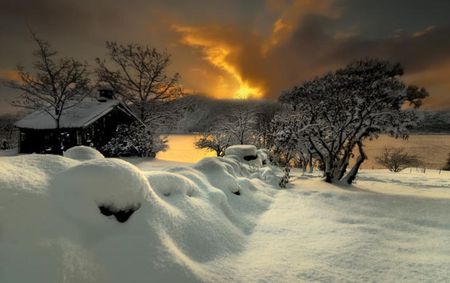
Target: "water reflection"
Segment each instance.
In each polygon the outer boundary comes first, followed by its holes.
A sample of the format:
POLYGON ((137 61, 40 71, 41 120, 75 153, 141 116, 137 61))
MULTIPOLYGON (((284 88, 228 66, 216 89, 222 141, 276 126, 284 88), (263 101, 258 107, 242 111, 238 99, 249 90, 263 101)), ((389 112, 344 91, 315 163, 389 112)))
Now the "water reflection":
POLYGON ((157 154, 157 158, 162 160, 173 161, 194 163, 206 157, 215 156, 214 152, 204 150, 195 148, 194 142, 200 137, 197 135, 168 135, 168 148, 165 152, 161 152, 157 154))
MULTIPOLYGON (((425 162, 428 168, 441 168, 445 163, 450 152, 450 135, 413 135, 407 140, 396 139, 386 136, 381 136, 376 140, 366 142, 366 152, 369 158, 363 164, 363 168, 371 169, 381 167, 375 162, 375 157, 381 153, 385 146, 404 147, 409 153, 417 155, 425 162)), ((165 152, 158 153, 157 158, 163 160, 185 162, 195 163, 205 157, 212 156, 216 153, 195 148, 194 143, 199 136, 197 135, 169 135, 168 139, 169 149, 165 152)))

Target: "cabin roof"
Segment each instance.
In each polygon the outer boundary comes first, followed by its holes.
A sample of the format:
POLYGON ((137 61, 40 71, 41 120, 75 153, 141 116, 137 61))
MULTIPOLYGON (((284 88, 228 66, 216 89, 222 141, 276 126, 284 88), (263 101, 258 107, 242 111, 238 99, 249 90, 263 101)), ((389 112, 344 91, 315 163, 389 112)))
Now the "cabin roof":
MULTIPOLYGON (((118 106, 129 115, 137 119, 126 106, 119 101, 113 99, 101 102, 96 100, 83 101, 72 107, 64 111, 60 121, 60 128, 80 128, 88 126, 111 111, 118 106)), ((56 125, 55 121, 45 110, 38 110, 29 114, 14 124, 19 128, 40 129, 55 129, 56 125)))

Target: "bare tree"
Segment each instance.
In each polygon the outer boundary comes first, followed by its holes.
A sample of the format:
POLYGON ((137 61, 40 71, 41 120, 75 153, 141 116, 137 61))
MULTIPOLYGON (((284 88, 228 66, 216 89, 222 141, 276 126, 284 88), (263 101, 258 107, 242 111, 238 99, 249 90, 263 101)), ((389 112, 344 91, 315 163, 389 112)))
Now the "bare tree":
POLYGON ((418 166, 422 163, 417 156, 408 154, 404 148, 398 148, 386 147, 380 156, 376 157, 376 161, 381 165, 393 172, 399 172, 409 167, 418 166))
POLYGON ((218 157, 224 155, 225 151, 226 148, 231 145, 230 138, 230 137, 227 133, 218 131, 211 131, 209 132, 204 134, 195 142, 195 146, 200 149, 204 149, 212 151, 214 151, 218 157))
POLYGON ((269 103, 271 104, 264 104, 259 106, 256 111, 255 118, 254 129, 256 137, 255 140, 255 146, 262 148, 270 148, 269 142, 270 144, 270 137, 272 133, 272 122, 275 116, 280 110, 279 104, 275 104, 269 103))
MULTIPOLYGON (((51 48, 49 42, 38 37, 36 33, 31 32, 33 39, 37 45, 37 49, 33 53, 36 60, 33 64, 34 73, 27 72, 24 67, 20 65, 17 68, 19 80, 10 80, 6 82, 7 86, 21 91, 21 96, 12 103, 16 106, 29 109, 45 111, 55 122, 55 128, 59 131, 61 118, 66 110, 75 106, 92 92, 91 88, 87 63, 83 63, 70 57, 63 57, 56 60, 57 52, 51 48)), ((59 153, 59 135, 55 134, 55 142, 54 151, 59 153)))
POLYGON ((256 111, 250 106, 243 103, 236 106, 229 114, 225 116, 223 120, 219 122, 217 129, 222 131, 228 134, 230 138, 232 144, 252 144, 256 137, 255 127, 256 121, 256 111))
POLYGON ((154 48, 149 47, 136 44, 128 44, 124 45, 107 41, 106 45, 109 61, 96 58, 98 66, 96 70, 99 82, 107 84, 117 94, 136 111, 141 120, 148 125, 155 125, 162 119, 170 118, 173 107, 165 107, 167 102, 173 101, 182 95, 182 90, 178 82, 180 77, 178 73, 171 75, 167 74, 170 61, 170 55, 166 52, 160 52, 154 48))

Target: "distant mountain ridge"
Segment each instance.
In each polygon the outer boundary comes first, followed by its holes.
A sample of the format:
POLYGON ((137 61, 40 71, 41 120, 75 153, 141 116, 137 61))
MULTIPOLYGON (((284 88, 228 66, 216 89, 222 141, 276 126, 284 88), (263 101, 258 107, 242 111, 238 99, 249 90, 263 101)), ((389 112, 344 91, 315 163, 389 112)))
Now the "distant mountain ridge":
POLYGON ((412 132, 431 133, 450 133, 450 111, 418 111, 418 115, 421 121, 418 126, 412 129, 412 132))
MULTIPOLYGON (((178 122, 176 127, 171 131, 175 133, 190 133, 203 132, 214 126, 214 124, 219 122, 218 118, 229 113, 237 104, 247 104, 251 107, 257 108, 275 104, 277 102, 270 100, 219 100, 200 95, 191 95, 182 99, 186 103, 191 105, 178 122)), ((450 111, 417 111, 420 120, 419 125, 410 130, 415 133, 450 133, 450 111)))

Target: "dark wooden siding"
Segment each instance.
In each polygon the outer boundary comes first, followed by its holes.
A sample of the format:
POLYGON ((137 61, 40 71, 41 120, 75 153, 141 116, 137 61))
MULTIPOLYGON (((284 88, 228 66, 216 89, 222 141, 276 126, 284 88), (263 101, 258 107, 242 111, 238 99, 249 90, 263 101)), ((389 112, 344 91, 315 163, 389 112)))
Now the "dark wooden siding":
POLYGON ((88 126, 81 128, 59 129, 59 135, 56 129, 44 130, 19 128, 19 153, 51 153, 58 152, 54 147, 55 135, 61 136, 61 143, 63 148, 66 149, 78 145, 85 145, 92 146, 99 149, 113 137, 115 136, 115 131, 118 125, 123 124, 130 124, 137 120, 136 118, 120 108, 122 106, 118 106, 88 126))

